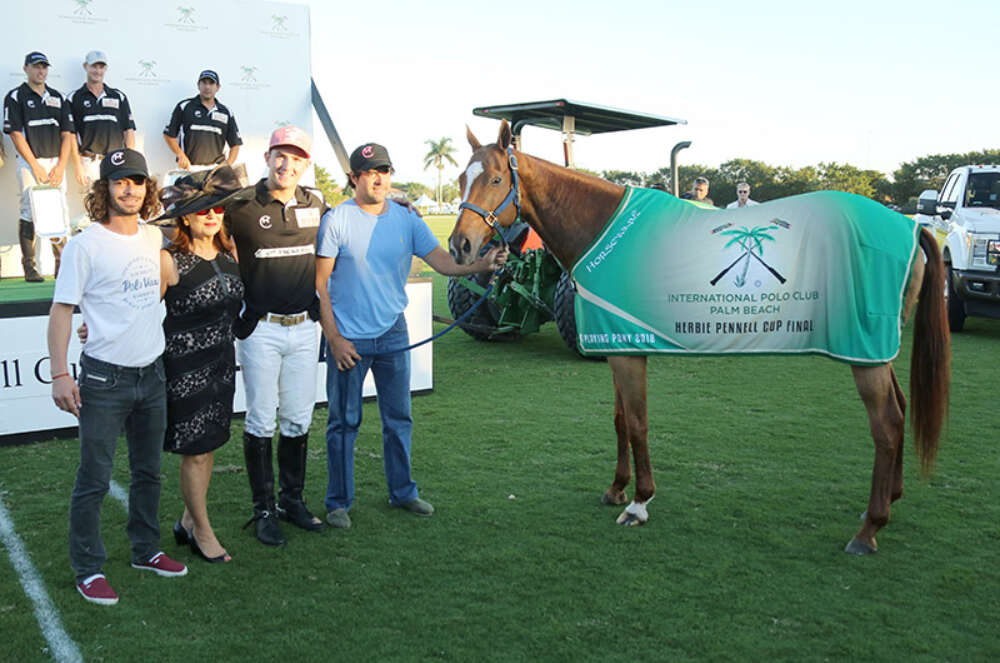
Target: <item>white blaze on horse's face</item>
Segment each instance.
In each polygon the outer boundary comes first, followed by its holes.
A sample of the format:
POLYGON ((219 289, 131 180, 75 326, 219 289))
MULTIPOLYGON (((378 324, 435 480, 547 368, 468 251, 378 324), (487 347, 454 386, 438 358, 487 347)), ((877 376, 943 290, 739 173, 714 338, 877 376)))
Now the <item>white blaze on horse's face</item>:
POLYGON ((465 178, 465 187, 463 193, 463 202, 467 201, 470 193, 473 182, 485 171, 482 163, 479 159, 469 164, 464 174, 465 178))

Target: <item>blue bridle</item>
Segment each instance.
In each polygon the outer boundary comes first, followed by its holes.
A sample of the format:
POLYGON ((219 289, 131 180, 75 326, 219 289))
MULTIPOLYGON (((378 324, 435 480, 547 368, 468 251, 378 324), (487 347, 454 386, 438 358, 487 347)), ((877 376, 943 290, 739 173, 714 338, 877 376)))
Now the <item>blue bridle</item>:
POLYGON ((514 154, 513 146, 508 146, 507 151, 508 159, 511 175, 511 187, 506 197, 494 210, 488 211, 479 206, 464 200, 459 207, 459 213, 464 209, 468 209, 478 214, 494 233, 498 234, 502 244, 505 248, 508 244, 498 224, 498 218, 512 202, 515 206, 516 214, 515 221, 521 214, 517 158, 514 154))

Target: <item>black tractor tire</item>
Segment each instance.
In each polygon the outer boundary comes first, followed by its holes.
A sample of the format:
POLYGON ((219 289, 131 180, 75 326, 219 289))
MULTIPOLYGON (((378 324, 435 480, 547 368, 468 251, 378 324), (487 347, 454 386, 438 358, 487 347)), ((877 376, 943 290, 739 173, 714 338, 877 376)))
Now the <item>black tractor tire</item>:
POLYGON ((946 289, 947 309, 950 332, 962 332, 965 320, 967 316, 963 301, 957 292, 954 287, 954 277, 950 262, 946 266, 947 280, 946 289))
MULTIPOLYGON (((464 322, 476 326, 472 327, 461 326, 464 332, 473 338, 480 341, 492 340, 492 335, 487 329, 496 327, 500 315, 492 301, 488 300, 480 304, 476 309, 464 322)), ((449 309, 454 319, 458 319, 479 301, 480 295, 461 285, 456 277, 448 278, 447 291, 447 300, 449 309)), ((466 277, 484 288, 488 286, 491 273, 479 273, 466 277)))
POLYGON ((575 315, 575 301, 576 293, 575 284, 567 272, 562 272, 556 286, 553 298, 553 311, 556 324, 560 335, 567 347, 579 356, 588 359, 602 361, 606 358, 602 356, 586 355, 581 353, 578 344, 578 339, 575 315))

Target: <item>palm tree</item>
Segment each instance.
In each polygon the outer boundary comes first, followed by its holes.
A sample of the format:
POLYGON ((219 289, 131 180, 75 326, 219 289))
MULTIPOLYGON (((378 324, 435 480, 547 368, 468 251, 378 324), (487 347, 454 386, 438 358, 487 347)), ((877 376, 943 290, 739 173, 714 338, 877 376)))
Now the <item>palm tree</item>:
POLYGON ((721 234, 733 236, 722 248, 728 248, 737 242, 744 251, 741 255, 714 278, 710 282, 713 286, 741 260, 745 260, 741 276, 737 276, 734 283, 737 287, 743 287, 746 282, 746 277, 751 257, 758 261, 782 283, 787 280, 761 258, 764 251, 764 240, 775 241, 768 231, 777 230, 777 226, 756 227, 751 230, 745 226, 737 230, 727 230, 721 234))
POLYGON ((438 141, 430 139, 424 141, 430 148, 429 152, 424 156, 425 161, 424 166, 425 170, 432 166, 438 168, 437 202, 440 210, 442 202, 442 185, 441 181, 442 173, 446 161, 457 167, 459 165, 451 155, 456 151, 455 147, 451 145, 451 138, 447 137, 443 137, 438 141))

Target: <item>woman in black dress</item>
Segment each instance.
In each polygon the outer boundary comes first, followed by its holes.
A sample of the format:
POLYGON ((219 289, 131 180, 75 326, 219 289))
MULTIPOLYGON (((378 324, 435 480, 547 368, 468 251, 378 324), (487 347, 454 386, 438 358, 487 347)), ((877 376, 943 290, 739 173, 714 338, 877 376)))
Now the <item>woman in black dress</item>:
POLYGON ((166 338, 164 357, 167 378, 168 420, 163 449, 181 455, 180 484, 185 507, 183 515, 174 525, 174 534, 178 544, 190 543, 192 550, 210 562, 227 562, 231 559, 213 532, 207 513, 207 491, 211 476, 215 450, 228 441, 235 388, 235 360, 232 328, 244 294, 232 243, 224 230, 222 201, 241 188, 239 174, 227 165, 181 178, 160 194, 165 210, 155 223, 176 218, 177 231, 170 246, 161 252, 161 293, 164 297, 167 314, 163 324, 166 338))

